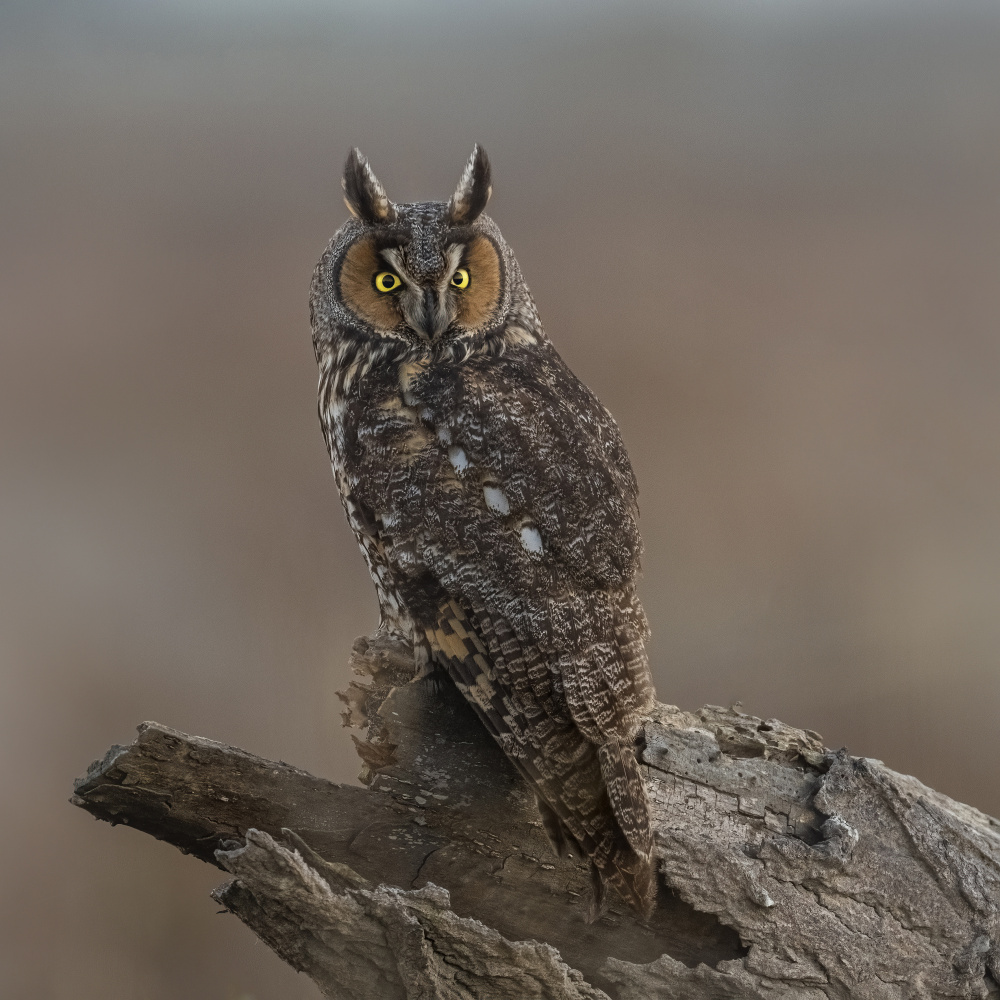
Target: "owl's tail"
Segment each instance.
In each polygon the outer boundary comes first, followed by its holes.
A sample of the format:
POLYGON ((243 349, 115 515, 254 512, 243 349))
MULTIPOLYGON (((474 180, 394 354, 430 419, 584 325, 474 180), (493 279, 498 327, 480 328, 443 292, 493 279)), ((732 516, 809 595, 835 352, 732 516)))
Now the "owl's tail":
POLYGON ((607 797, 603 802, 592 802, 582 810, 569 809, 566 794, 548 803, 539 789, 538 806, 544 828, 558 856, 573 854, 590 860, 593 895, 587 916, 589 922, 597 920, 605 908, 606 886, 611 886, 641 917, 648 918, 655 908, 657 892, 655 860, 652 856, 653 840, 648 801, 633 745, 611 741, 591 750, 599 766, 607 797))
POLYGON ((648 919, 655 909, 657 894, 655 859, 638 853, 627 843, 621 830, 607 830, 604 844, 597 846, 590 837, 584 836, 585 842, 582 846, 548 804, 539 798, 539 809, 545 830, 557 854, 561 857, 572 855, 585 858, 589 855, 592 891, 592 897, 586 913, 587 923, 595 922, 604 911, 606 900, 606 887, 611 886, 626 903, 642 917, 648 919))
MULTIPOLYGON (((600 851, 592 865, 602 881, 612 885, 626 901, 644 917, 649 917, 654 909, 657 891, 654 861, 652 857, 653 841, 651 818, 646 790, 633 745, 615 741, 609 741, 598 748, 598 757, 614 820, 611 842, 605 861, 600 851)), ((596 891, 593 908, 594 918, 599 914, 601 901, 596 891)))
POLYGON ((595 862, 591 861, 592 900, 587 912, 587 923, 593 923, 601 916, 605 905, 605 885, 611 885, 626 902, 643 918, 649 919, 655 910, 657 893, 655 865, 652 859, 641 857, 630 850, 616 855, 602 868, 598 868, 595 862))

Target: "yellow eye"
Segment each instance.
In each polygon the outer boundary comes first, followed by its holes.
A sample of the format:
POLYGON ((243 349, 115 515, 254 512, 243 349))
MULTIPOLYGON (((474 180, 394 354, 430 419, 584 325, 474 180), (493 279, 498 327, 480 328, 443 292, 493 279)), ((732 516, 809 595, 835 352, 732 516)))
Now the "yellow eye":
POLYGON ((394 273, 389 271, 385 271, 377 274, 374 279, 374 284, 377 290, 384 293, 394 291, 402 285, 401 279, 394 273))
POLYGON ((470 280, 469 272, 464 269, 460 268, 456 270, 451 279, 451 285, 458 289, 464 289, 468 287, 470 280))

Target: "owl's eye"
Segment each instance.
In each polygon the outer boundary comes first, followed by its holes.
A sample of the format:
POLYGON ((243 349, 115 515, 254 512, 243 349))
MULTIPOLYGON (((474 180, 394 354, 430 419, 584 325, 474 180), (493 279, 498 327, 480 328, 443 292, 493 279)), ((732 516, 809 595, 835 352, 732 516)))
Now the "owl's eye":
POLYGON ((464 289, 469 286, 470 279, 469 272, 462 268, 456 270, 451 279, 451 285, 458 289, 464 289))
POLYGON ((392 292, 402 285, 401 279, 394 273, 390 271, 385 271, 377 273, 374 279, 374 284, 377 290, 383 293, 392 292))

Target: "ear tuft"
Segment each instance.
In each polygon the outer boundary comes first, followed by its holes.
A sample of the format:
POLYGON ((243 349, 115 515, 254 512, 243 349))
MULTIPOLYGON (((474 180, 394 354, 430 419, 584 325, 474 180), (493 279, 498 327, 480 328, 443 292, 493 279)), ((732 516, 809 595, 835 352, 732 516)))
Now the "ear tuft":
POLYGON ((452 223, 472 223, 484 210, 492 192, 491 179, 491 169, 488 157, 482 147, 476 144, 449 204, 449 215, 452 223))
POLYGON ((395 206, 388 198, 383 187, 373 172, 367 160, 356 146, 349 155, 345 167, 342 183, 345 194, 345 203, 350 212, 356 217, 373 224, 387 223, 395 220, 396 214, 395 206))

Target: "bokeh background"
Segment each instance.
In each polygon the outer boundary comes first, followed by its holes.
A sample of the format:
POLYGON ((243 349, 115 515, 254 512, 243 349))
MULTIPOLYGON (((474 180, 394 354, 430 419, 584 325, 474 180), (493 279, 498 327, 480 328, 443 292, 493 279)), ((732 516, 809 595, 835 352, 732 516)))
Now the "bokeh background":
POLYGON ((45 2, 6 0, 0 8, 0 691, 4 862, 0 869, 0 994, 12 1000, 295 1000, 319 995, 207 898, 221 875, 134 831, 97 824, 67 804, 73 777, 148 718, 349 781, 358 770, 333 692, 347 684, 350 642, 376 623, 375 597, 337 501, 315 414, 306 296, 313 263, 343 218, 339 171, 350 145, 362 146, 395 200, 449 196, 474 141, 483 142, 495 163, 493 214, 518 254, 552 339, 618 417, 640 478, 646 557, 642 593, 655 633, 651 651, 660 697, 688 708, 740 700, 748 711, 807 727, 994 814, 1000 813, 997 753, 1000 670, 1000 7, 994 2, 723 0, 669 4, 340 2, 220 0, 45 2))

